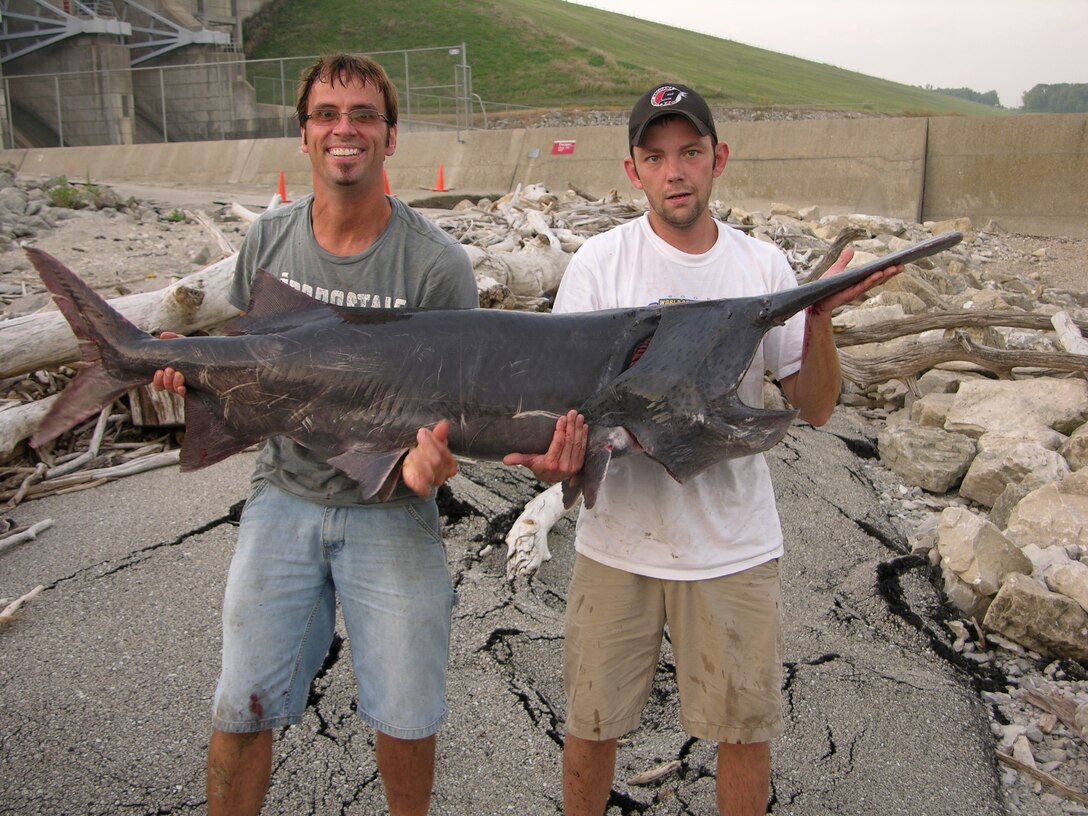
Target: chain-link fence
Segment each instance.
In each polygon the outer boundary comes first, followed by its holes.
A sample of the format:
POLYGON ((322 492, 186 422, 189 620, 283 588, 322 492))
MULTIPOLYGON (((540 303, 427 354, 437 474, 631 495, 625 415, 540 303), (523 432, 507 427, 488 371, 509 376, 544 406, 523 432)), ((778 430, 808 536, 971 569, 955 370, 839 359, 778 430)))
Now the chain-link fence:
MULTIPOLYGON (((299 75, 317 56, 244 61, 229 53, 195 49, 206 62, 180 62, 178 53, 170 65, 110 67, 85 72, 16 74, 17 64, 3 66, 4 147, 43 147, 282 137, 296 135, 295 96, 299 75)), ((464 43, 459 45, 369 53, 386 68, 399 94, 401 131, 466 130, 487 126, 483 102, 472 91, 471 72, 464 43)), ((95 43, 96 64, 120 63, 125 53, 95 43)))

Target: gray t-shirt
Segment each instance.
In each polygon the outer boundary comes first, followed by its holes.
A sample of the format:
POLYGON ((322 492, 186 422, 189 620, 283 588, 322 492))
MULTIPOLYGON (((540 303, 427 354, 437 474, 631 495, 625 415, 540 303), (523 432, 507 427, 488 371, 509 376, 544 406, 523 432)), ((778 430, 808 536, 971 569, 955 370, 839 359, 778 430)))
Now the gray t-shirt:
MULTIPOLYGON (((287 206, 268 211, 252 224, 241 247, 229 295, 230 303, 242 310, 248 309, 250 283, 257 269, 265 269, 289 285, 318 300, 350 308, 472 308, 478 306, 478 297, 470 260, 459 244, 435 225, 397 199, 389 197, 393 213, 381 236, 363 252, 352 256, 335 256, 317 245, 311 222, 312 195, 287 206)), ((285 437, 270 437, 259 454, 253 480, 265 479, 294 495, 323 504, 343 506, 364 503, 354 480, 325 462, 330 454, 306 448, 285 437)), ((400 501, 416 495, 399 483, 390 501, 400 501)))

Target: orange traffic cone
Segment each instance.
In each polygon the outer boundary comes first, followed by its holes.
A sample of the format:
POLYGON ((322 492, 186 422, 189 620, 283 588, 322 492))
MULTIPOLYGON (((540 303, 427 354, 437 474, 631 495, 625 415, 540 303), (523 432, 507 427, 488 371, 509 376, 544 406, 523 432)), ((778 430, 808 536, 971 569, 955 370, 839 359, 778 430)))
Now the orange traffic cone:
POLYGON ((280 170, 278 186, 278 194, 282 203, 289 203, 290 201, 287 197, 285 186, 285 179, 284 172, 280 170))
POLYGON ((389 184, 387 172, 383 166, 383 178, 384 192, 387 196, 391 195, 390 185, 389 184))
POLYGON ((430 189, 433 191, 440 192, 448 191, 452 188, 446 188, 444 184, 443 165, 441 162, 438 167, 436 186, 430 189))

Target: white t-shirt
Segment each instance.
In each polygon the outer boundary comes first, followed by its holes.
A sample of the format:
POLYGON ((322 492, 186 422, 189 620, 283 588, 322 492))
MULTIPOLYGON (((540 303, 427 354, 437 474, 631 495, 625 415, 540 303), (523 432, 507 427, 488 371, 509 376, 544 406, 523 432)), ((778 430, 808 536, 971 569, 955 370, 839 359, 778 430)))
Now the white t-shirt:
MULTIPOLYGON (((576 532, 576 551, 599 562, 638 574, 673 580, 707 579, 741 571, 782 555, 784 545, 768 468, 763 454, 722 461, 681 485, 659 464, 639 453, 613 459, 593 510, 581 509, 576 532)), ((682 252, 658 237, 645 216, 589 239, 573 257, 565 273, 555 301, 554 313, 567 313, 702 300, 756 296, 797 286, 795 274, 778 248, 718 222, 719 238, 711 250, 698 256, 682 252)), ((802 312, 766 334, 737 392, 746 405, 763 408, 762 387, 765 370, 779 380, 800 370, 805 317, 802 312)))

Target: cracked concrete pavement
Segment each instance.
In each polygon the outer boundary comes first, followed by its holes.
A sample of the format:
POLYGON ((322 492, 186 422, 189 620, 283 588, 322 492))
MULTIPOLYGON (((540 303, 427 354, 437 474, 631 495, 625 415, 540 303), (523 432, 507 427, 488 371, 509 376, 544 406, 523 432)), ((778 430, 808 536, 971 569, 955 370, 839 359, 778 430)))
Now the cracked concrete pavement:
MULTIPOLYGON (((12 513, 20 525, 51 517, 56 525, 35 540, 0 554, 0 593, 17 596, 41 582, 46 588, 0 636, 0 814, 191 814, 205 811, 203 762, 219 654, 219 605, 234 536, 230 508, 244 497, 253 456, 245 453, 206 470, 182 475, 173 467, 76 493, 25 503, 12 513)), ((865 436, 839 415, 826 430, 797 427, 769 454, 785 530, 785 735, 774 744, 772 810, 774 814, 1003 815, 986 712, 970 677, 940 656, 939 599, 922 565, 912 560, 865 474, 865 436)), ((562 519, 550 538, 553 557, 534 578, 506 582, 504 532, 539 485, 521 472, 469 462, 442 497, 449 563, 458 590, 449 678, 450 719, 440 732, 432 813, 438 816, 559 814, 563 702, 561 681, 562 619, 572 555, 573 515, 562 519)), ((339 636, 314 684, 304 723, 278 733, 266 814, 381 814, 386 810, 372 755, 373 734, 355 718, 349 644, 339 636)), ((715 748, 680 731, 671 652, 666 641, 641 729, 622 742, 608 814, 713 814, 715 748), (676 759, 680 767, 649 786, 629 786, 627 778, 676 759)))

